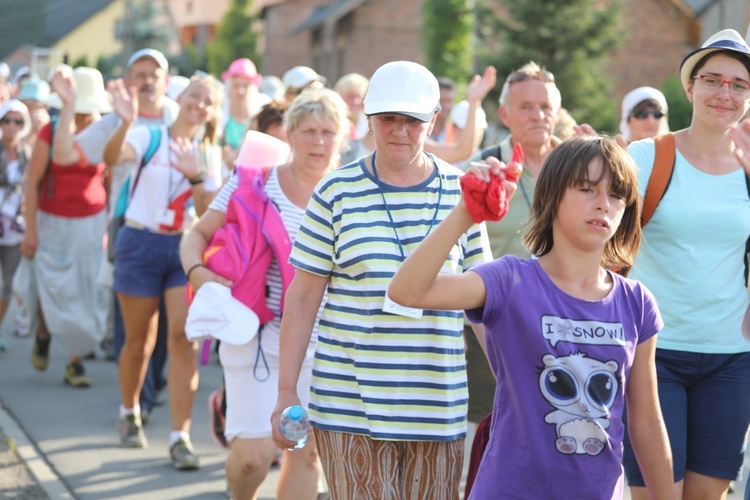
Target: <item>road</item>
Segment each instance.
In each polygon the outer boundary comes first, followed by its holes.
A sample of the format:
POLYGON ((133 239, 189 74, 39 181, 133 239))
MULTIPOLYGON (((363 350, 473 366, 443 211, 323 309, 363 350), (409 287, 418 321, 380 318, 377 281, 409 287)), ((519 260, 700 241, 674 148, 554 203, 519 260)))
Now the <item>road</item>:
MULTIPOLYGON (((46 372, 37 372, 29 362, 33 339, 15 337, 11 332, 14 313, 11 309, 2 328, 1 336, 7 344, 6 352, 0 353, 0 497, 29 500, 76 498, 81 500, 96 499, 227 499, 224 465, 227 452, 214 443, 209 434, 207 397, 221 384, 221 369, 214 353, 208 364, 200 368, 201 381, 195 404, 192 440, 202 464, 200 471, 180 472, 173 469, 168 456, 169 412, 167 406, 157 407, 145 429, 150 444, 147 450, 121 448, 115 425, 119 402, 116 365, 102 358, 86 362, 86 368, 94 383, 90 389, 73 389, 62 382, 67 358, 59 344, 52 341, 50 366, 46 372)), ((274 500, 278 470, 271 470, 259 493, 260 500, 274 500)), ((745 480, 737 483, 737 493, 728 495, 731 500, 741 500, 745 480)), ((750 452, 746 457, 745 476, 750 468, 750 452)))

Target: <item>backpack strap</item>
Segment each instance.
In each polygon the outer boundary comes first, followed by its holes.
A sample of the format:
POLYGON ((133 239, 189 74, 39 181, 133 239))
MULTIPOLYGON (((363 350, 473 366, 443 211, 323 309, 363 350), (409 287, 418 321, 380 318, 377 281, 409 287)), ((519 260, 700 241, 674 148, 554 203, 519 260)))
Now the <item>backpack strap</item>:
POLYGON ((502 155, 500 145, 496 144, 497 145, 491 146, 486 148, 481 151, 481 159, 484 160, 491 156, 496 158, 502 162, 502 155))
POLYGON ((674 134, 670 132, 654 138, 655 144, 655 158, 651 174, 649 178, 645 193, 641 217, 641 227, 645 226, 651 218, 664 195, 670 182, 673 173, 676 153, 674 134))
POLYGON ((148 126, 149 134, 149 144, 142 158, 132 186, 131 193, 135 190, 137 184, 142 170, 151 160, 155 154, 161 142, 161 128, 157 126, 148 126))

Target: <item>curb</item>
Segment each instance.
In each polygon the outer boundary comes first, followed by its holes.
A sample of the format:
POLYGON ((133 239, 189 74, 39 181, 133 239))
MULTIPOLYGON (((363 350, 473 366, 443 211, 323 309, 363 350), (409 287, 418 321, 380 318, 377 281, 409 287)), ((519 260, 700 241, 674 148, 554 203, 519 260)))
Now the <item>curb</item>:
POLYGON ((51 499, 75 499, 76 497, 49 465, 23 430, 18 423, 0 403, 0 427, 7 437, 14 441, 17 454, 25 464, 33 477, 51 499))

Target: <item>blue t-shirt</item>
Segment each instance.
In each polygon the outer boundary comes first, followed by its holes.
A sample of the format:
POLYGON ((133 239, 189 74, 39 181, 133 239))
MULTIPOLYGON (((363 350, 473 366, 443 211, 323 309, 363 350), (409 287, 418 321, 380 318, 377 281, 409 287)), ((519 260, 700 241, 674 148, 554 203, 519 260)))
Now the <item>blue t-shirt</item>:
MULTIPOLYGON (((664 318, 665 326, 659 337, 657 346, 663 349, 716 354, 730 354, 750 351, 750 343, 742 337, 740 327, 749 300, 744 281, 744 259, 746 242, 750 234, 750 203, 743 168, 724 175, 711 175, 692 166, 677 150, 671 181, 650 222, 644 227, 641 248, 629 276, 644 283, 653 292, 664 318)), ((654 141, 650 139, 632 143, 628 149, 638 166, 640 191, 643 196, 653 168, 655 152, 654 141)))
POLYGON ((622 498, 623 482, 621 462, 624 428, 622 420, 626 381, 629 375, 637 345, 655 335, 663 325, 654 297, 642 284, 612 273, 613 287, 602 300, 586 301, 566 294, 555 285, 541 267, 538 260, 507 256, 473 269, 483 278, 487 292, 485 307, 466 312, 470 320, 484 323, 489 362, 497 379, 489 443, 485 451, 470 499, 495 499, 500 491, 503 498, 622 498))

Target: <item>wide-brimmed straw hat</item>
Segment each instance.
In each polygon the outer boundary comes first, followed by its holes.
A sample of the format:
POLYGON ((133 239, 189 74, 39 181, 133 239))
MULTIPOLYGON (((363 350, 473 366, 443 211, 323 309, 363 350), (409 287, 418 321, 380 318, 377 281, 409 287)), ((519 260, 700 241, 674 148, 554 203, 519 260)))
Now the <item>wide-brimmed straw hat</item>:
MULTIPOLYGON (((94 68, 84 67, 78 67, 73 70, 73 76, 75 80, 77 89, 77 95, 75 103, 75 114, 82 114, 106 113, 112 111, 112 107, 109 98, 109 96, 104 87, 103 78, 100 72, 94 68)), ((62 101, 56 93, 51 93, 45 102, 48 106, 59 109, 62 108, 62 101)))
POLYGON ((695 50, 688 54, 683 60, 680 67, 680 78, 685 90, 687 90, 694 67, 702 58, 712 52, 723 50, 731 51, 746 55, 750 60, 750 47, 737 31, 730 29, 725 29, 713 35, 703 44, 701 48, 695 50))

